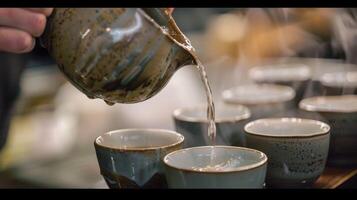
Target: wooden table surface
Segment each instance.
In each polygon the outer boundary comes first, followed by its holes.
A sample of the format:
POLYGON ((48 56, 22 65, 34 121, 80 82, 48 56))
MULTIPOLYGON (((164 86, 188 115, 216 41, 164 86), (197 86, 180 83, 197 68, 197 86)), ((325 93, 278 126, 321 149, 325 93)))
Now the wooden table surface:
POLYGON ((338 188, 345 183, 357 175, 357 168, 342 169, 338 168, 326 168, 324 172, 314 184, 314 188, 329 189, 334 189, 338 188))

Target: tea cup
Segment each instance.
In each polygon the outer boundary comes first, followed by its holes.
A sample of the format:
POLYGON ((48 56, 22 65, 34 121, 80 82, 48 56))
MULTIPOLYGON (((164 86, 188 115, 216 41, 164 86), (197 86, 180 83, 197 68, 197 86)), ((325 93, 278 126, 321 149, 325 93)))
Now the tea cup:
POLYGON ((328 96, 339 95, 356 94, 357 92, 356 90, 357 86, 357 71, 350 71, 346 72, 339 72, 327 73, 323 75, 320 79, 321 84, 322 86, 322 90, 323 94, 328 96))
POLYGON ((263 152, 267 155, 269 160, 268 165, 266 181, 267 187, 290 188, 302 188, 311 186, 318 178, 324 170, 328 155, 330 134, 329 133, 330 129, 329 125, 319 121, 307 119, 295 118, 267 118, 254 121, 247 124, 244 129, 246 134, 247 147, 256 149, 263 152))
POLYGON ((357 166, 357 150, 356 146, 357 142, 357 135, 356 131, 357 125, 357 95, 342 95, 338 96, 320 96, 303 99, 300 103, 300 109, 308 113, 316 113, 320 115, 331 127, 331 139, 328 163, 326 164, 331 165, 344 167, 353 166, 357 166))
POLYGON ((257 150, 240 147, 226 146, 199 146, 201 147, 196 147, 179 150, 166 155, 164 159, 165 171, 169 188, 263 188, 266 173, 267 157, 265 154, 257 150))
POLYGON ((222 94, 224 102, 228 104, 238 104, 243 105, 248 107, 252 114, 252 119, 257 119, 266 117, 270 117, 280 113, 284 113, 288 110, 290 110, 292 105, 292 101, 295 96, 295 91, 291 87, 273 84, 248 84, 231 88, 224 90, 222 94))
MULTIPOLYGON (((216 134, 215 145, 226 145, 245 146, 245 140, 243 132, 243 127, 250 117, 251 113, 247 107, 240 105, 233 106, 220 103, 215 106, 215 114, 216 118, 215 120, 217 133, 216 134)), ((202 146, 211 145, 210 139, 208 135, 207 107, 203 105, 199 105, 197 106, 187 107, 176 109, 173 113, 173 117, 175 125, 176 131, 184 135, 185 139, 184 147, 202 146)))
POLYGON ((296 94, 294 98, 295 105, 298 105, 299 101, 304 97, 305 90, 312 76, 310 67, 304 64, 296 63, 278 63, 270 65, 263 66, 259 66, 252 68, 249 72, 251 79, 257 83, 271 83, 288 86, 292 87, 295 90, 296 94))
POLYGON ((173 131, 157 129, 121 129, 123 130, 110 131, 96 138, 94 144, 101 174, 110 188, 166 188, 167 186, 162 164, 162 160, 165 155, 169 153, 182 148, 184 137, 180 134, 173 131))

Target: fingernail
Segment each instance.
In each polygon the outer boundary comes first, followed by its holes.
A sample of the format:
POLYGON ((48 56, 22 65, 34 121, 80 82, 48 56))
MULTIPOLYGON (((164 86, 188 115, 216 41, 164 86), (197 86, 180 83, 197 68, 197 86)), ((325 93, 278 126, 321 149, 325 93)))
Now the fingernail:
POLYGON ((32 38, 32 42, 30 47, 23 49, 25 50, 20 51, 20 53, 23 53, 32 51, 35 46, 36 42, 35 38, 32 38))

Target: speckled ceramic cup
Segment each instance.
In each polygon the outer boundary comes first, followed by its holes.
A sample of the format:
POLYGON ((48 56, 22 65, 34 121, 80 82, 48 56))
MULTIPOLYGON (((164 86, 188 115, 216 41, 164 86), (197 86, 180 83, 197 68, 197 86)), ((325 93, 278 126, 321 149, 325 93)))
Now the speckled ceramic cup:
POLYGON ((122 130, 112 131, 96 138, 94 144, 101 174, 110 188, 166 188, 167 186, 162 164, 162 160, 165 155, 171 152, 182 148, 182 144, 184 140, 183 136, 173 131, 156 129, 124 129, 122 130))
POLYGON ((291 87, 295 90, 296 94, 294 100, 295 105, 297 105, 303 97, 307 86, 312 75, 310 67, 304 64, 294 63, 282 63, 278 64, 275 64, 263 66, 259 66, 255 67, 250 70, 249 74, 252 80, 253 80, 257 83, 266 83, 284 85, 291 87))
POLYGON ((250 84, 246 85, 242 85, 224 90, 222 94, 223 99, 225 103, 232 105, 238 104, 239 105, 243 105, 248 107, 252 114, 251 119, 256 119, 270 117, 280 113, 284 113, 288 110, 291 109, 295 95, 295 91, 291 87, 278 85, 274 84, 250 84))
MULTIPOLYGON (((251 115, 249 110, 247 107, 240 105, 231 106, 231 105, 220 104, 216 104, 215 109, 216 124, 217 132, 215 144, 218 145, 224 145, 245 146, 245 140, 243 130, 244 126, 248 121, 251 115)), ((189 147, 211 145, 211 142, 208 136, 207 105, 199 105, 201 106, 196 106, 177 109, 174 111, 173 115, 176 131, 184 135, 185 139, 184 146, 189 147)))
POLYGON ((262 119, 251 122, 246 125, 244 129, 246 133, 247 147, 256 149, 262 151, 267 155, 269 160, 266 181, 268 187, 287 188, 303 188, 311 186, 318 178, 322 173, 324 169, 328 154, 330 134, 330 126, 322 122, 313 120, 296 118, 271 118, 269 119, 262 119))
POLYGON ((331 136, 329 156, 327 164, 340 167, 357 167, 357 99, 357 95, 342 95, 338 96, 320 96, 303 99, 300 103, 300 109, 308 113, 314 113, 320 115, 322 119, 328 123, 331 127, 331 136))
POLYGON ((179 150, 169 154, 164 158, 165 168, 165 172, 169 188, 263 188, 266 174, 267 156, 263 153, 259 151, 247 148, 227 146, 202 146, 179 150), (207 168, 207 166, 217 166, 214 168, 207 168), (214 152, 213 156, 212 158, 212 152, 214 152))

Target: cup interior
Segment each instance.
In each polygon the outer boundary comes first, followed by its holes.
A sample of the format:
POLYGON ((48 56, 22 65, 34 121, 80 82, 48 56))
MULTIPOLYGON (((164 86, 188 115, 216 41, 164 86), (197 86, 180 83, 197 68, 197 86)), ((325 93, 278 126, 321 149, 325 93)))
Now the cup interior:
POLYGON ((257 104, 274 103, 283 102, 291 100, 295 97, 295 91, 291 87, 272 84, 250 84, 248 85, 243 85, 225 90, 222 94, 224 101, 228 103, 239 103, 248 105, 253 104, 257 104))
POLYGON ((251 134, 263 136, 278 137, 309 137, 311 136, 327 134, 330 129, 329 125, 319 121, 307 119, 293 118, 272 118, 268 119, 261 119, 248 123, 245 127, 245 131, 251 134))
MULTIPOLYGON (((239 121, 244 119, 248 119, 251 115, 251 114, 248 108, 244 106, 240 105, 234 105, 236 106, 221 104, 217 104, 215 107, 215 120, 217 123, 224 122, 230 122, 239 121)), ((174 118, 179 119, 184 121, 199 122, 207 122, 207 106, 201 105, 199 106, 189 107, 177 109, 173 112, 174 118)))
POLYGON ((305 111, 326 112, 347 113, 357 112, 357 95, 343 95, 339 96, 322 96, 307 98, 302 100, 299 105, 300 109, 307 110, 305 111))
POLYGON ((263 153, 259 151, 247 148, 240 147, 224 146, 203 146, 199 147, 196 147, 179 150, 171 153, 165 156, 164 161, 165 164, 170 167, 185 171, 202 172, 230 172, 248 170, 262 165, 267 162, 267 156, 263 153))
POLYGON ((105 135, 100 136, 95 140, 95 144, 99 146, 108 148, 112 149, 131 150, 146 150, 150 149, 163 148, 176 145, 183 142, 184 138, 182 135, 173 131, 157 129, 124 129, 122 130, 118 130, 109 132, 104 134, 105 135))
POLYGON ((269 82, 280 81, 304 81, 310 79, 312 75, 311 70, 309 66, 303 64, 293 63, 283 63, 279 64, 262 66, 258 66, 251 69, 249 73, 250 77, 255 81, 265 81, 269 82))

